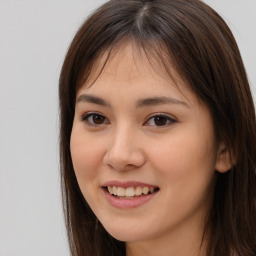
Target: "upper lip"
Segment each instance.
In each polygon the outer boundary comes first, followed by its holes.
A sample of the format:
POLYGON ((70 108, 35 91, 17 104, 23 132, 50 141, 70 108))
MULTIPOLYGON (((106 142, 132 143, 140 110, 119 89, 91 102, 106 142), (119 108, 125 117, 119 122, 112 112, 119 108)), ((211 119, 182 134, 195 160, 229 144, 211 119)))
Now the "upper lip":
POLYGON ((129 181, 123 182, 115 180, 111 180, 113 181, 108 181, 103 184, 102 187, 106 187, 109 186, 113 187, 113 186, 126 188, 131 187, 150 187, 157 188, 158 186, 150 184, 140 182, 136 181, 129 181))

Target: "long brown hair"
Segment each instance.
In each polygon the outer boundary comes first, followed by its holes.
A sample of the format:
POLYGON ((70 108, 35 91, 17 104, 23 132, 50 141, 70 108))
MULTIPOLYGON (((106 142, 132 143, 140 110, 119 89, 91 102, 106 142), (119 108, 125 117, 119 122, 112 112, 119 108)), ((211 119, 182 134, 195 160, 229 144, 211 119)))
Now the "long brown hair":
POLYGON ((208 6, 199 0, 113 0, 107 2, 92 14, 79 29, 72 42, 67 53, 62 69, 59 82, 60 120, 61 124, 60 135, 60 155, 63 201, 69 243, 72 256, 118 256, 125 255, 125 243, 118 241, 109 235, 95 216, 81 193, 74 173, 69 146, 75 107, 76 89, 90 74, 92 67, 102 54, 107 51, 111 54, 111 49, 122 40, 128 40, 146 53, 149 59, 154 59, 167 70, 171 63, 186 82, 190 85, 194 92, 210 109, 214 123, 217 137, 224 142, 234 157, 235 166, 225 174, 216 173, 217 177, 212 208, 206 221, 205 232, 210 233, 210 240, 208 244, 207 255, 211 256, 216 255, 225 256, 229 255, 250 256, 255 256, 256 251, 256 129, 255 110, 244 66, 235 40, 229 28, 220 16, 208 6))

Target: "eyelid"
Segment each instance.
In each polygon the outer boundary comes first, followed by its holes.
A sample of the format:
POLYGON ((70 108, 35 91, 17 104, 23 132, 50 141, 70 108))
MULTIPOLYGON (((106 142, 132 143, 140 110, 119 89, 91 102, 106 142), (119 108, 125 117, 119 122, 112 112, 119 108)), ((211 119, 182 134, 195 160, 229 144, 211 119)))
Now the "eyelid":
POLYGON ((89 112, 87 112, 82 115, 80 119, 81 119, 81 121, 86 123, 86 125, 94 127, 99 127, 103 125, 108 124, 109 122, 107 118, 106 116, 105 118, 105 115, 99 112, 91 111, 89 112), (94 124, 89 122, 88 119, 90 117, 94 115, 98 115, 103 117, 108 121, 101 124, 94 124))
MULTIPOLYGON (((160 128, 162 127, 163 128, 168 126, 172 124, 177 122, 177 119, 171 115, 166 113, 158 112, 160 113, 155 113, 148 116, 143 124, 143 125, 148 126, 154 126, 160 128), (168 124, 160 125, 153 125, 147 124, 152 118, 156 118, 154 117, 162 117, 167 119, 168 124)), ((87 112, 82 115, 81 116, 81 121, 86 123, 86 125, 94 127, 99 127, 110 123, 108 119, 105 115, 100 112, 94 111, 91 111, 87 112), (91 122, 88 121, 88 118, 94 115, 98 115, 101 116, 105 118, 104 122, 101 124, 95 124, 91 122)))
MULTIPOLYGON (((164 117, 165 118, 172 123, 176 123, 178 120, 174 117, 172 115, 160 112, 159 113, 155 113, 150 115, 151 116, 148 116, 146 120, 143 124, 144 125, 148 125, 145 123, 149 122, 150 119, 160 116, 160 117, 164 117)), ((162 126, 162 128, 167 126, 171 124, 166 124, 168 125, 159 126, 155 125, 155 126, 161 128, 162 126)))

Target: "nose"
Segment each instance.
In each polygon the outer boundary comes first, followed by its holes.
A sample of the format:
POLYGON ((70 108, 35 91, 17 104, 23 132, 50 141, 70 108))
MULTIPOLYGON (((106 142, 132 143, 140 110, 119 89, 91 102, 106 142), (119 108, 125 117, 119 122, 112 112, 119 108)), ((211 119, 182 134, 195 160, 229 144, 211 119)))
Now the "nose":
POLYGON ((142 146, 142 142, 135 133, 128 129, 120 129, 114 132, 110 139, 109 148, 108 148, 103 160, 104 163, 113 169, 119 171, 124 171, 129 170, 136 169, 144 165, 146 159, 144 151, 142 146))

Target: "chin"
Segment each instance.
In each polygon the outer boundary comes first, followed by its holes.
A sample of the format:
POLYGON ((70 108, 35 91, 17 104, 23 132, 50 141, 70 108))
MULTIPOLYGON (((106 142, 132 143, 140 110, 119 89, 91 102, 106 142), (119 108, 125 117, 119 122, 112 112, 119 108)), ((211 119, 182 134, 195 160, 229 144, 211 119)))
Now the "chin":
POLYGON ((123 228, 119 226, 120 227, 105 227, 106 230, 111 236, 120 241, 127 242, 133 242, 142 240, 146 239, 145 234, 146 233, 141 230, 137 232, 136 230, 132 230, 131 228, 123 228))

